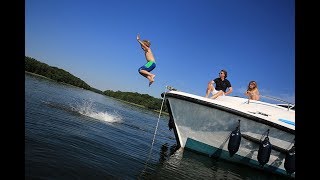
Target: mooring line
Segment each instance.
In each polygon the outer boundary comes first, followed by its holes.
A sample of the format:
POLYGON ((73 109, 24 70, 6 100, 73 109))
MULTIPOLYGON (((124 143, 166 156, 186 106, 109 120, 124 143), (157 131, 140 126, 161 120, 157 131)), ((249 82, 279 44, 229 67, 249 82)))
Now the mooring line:
MULTIPOLYGON (((164 95, 163 100, 161 106, 161 108, 159 114, 158 119, 155 130, 151 146, 148 157, 147 161, 145 162, 145 166, 141 174, 146 170, 147 164, 150 158, 152 151, 155 140, 156 133, 157 131, 160 118, 164 102, 166 93, 166 89, 164 95)), ((166 88, 167 90, 167 85, 166 88)))

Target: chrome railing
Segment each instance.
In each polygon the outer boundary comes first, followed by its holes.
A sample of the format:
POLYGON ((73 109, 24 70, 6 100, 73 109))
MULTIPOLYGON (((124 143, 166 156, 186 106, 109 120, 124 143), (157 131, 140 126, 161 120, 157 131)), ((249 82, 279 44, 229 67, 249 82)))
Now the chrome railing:
MULTIPOLYGON (((279 101, 285 103, 283 104, 276 104, 283 107, 286 107, 289 111, 289 109, 293 109, 295 108, 295 104, 292 103, 285 100, 270 96, 262 95, 259 96, 261 97, 273 100, 275 101, 279 101)), ((249 99, 248 102, 249 104, 249 99)))

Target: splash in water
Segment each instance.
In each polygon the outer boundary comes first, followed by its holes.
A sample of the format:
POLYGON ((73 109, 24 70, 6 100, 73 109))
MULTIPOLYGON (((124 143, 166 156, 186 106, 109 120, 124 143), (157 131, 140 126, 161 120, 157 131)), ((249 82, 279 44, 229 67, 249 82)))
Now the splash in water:
POLYGON ((74 111, 78 112, 83 115, 96 119, 104 121, 111 123, 118 123, 122 122, 122 117, 117 113, 116 112, 112 113, 106 111, 104 112, 95 110, 95 107, 94 109, 92 101, 85 100, 81 103, 76 103, 75 106, 71 106, 74 111))

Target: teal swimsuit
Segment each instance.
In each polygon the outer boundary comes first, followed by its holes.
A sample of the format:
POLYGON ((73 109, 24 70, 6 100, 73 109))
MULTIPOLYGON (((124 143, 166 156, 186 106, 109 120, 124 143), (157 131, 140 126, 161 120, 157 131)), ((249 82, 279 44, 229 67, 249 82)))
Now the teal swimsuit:
POLYGON ((140 73, 140 70, 147 70, 145 71, 151 72, 156 66, 155 62, 153 61, 148 61, 145 65, 141 66, 138 70, 140 73))

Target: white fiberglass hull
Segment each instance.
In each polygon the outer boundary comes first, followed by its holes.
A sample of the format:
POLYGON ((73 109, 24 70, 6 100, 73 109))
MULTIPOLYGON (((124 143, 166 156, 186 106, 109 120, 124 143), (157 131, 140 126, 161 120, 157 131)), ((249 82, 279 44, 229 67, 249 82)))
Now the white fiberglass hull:
POLYGON ((295 133, 294 121, 295 113, 291 110, 266 103, 254 101, 248 103, 246 99, 235 97, 222 97, 214 100, 182 92, 171 91, 166 93, 167 105, 169 108, 169 112, 174 125, 174 129, 178 145, 182 147, 205 154, 211 157, 219 157, 233 162, 237 162, 262 169, 270 170, 282 174, 287 174, 284 165, 286 153, 294 144, 295 133), (273 146, 268 163, 261 167, 257 158, 259 146, 259 141, 267 131, 270 142, 273 146), (228 150, 228 142, 230 134, 239 124, 240 120, 240 129, 242 136, 239 149, 234 156, 230 157, 228 150))

